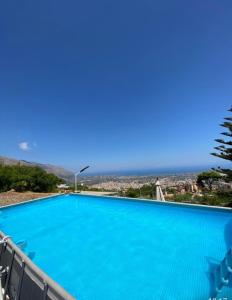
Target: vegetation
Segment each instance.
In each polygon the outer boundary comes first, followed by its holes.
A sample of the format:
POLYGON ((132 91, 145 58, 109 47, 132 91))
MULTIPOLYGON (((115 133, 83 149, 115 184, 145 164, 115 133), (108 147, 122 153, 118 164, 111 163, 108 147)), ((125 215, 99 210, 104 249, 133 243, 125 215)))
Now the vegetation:
POLYGON ((204 172, 199 174, 197 178, 197 184, 200 188, 205 189, 211 191, 212 191, 213 185, 216 182, 221 179, 222 179, 222 175, 218 172, 214 171, 207 171, 209 172, 204 172))
MULTIPOLYGON (((225 121, 220 125, 224 128, 226 128, 226 131, 221 133, 224 136, 226 136, 226 140, 224 139, 216 139, 215 141, 220 144, 220 145, 214 148, 218 152, 210 153, 213 155, 217 157, 221 158, 225 160, 232 161, 232 117, 225 117, 224 119, 225 121)), ((219 167, 216 171, 223 175, 225 179, 225 181, 230 182, 232 182, 232 170, 228 168, 227 169, 219 167)), ((230 199, 229 201, 229 205, 232 206, 232 193, 230 192, 226 194, 226 196, 230 199)), ((232 112, 232 105, 231 108, 227 111, 232 112)), ((225 197, 225 193, 224 195, 220 196, 225 197)))
MULTIPOLYGON (((177 193, 176 190, 171 190, 172 194, 169 194, 169 197, 166 198, 170 200, 170 201, 196 204, 224 206, 230 206, 232 205, 231 201, 232 197, 232 191, 210 191, 206 189, 203 193, 199 194, 186 193, 182 194, 177 193)), ((155 198, 154 193, 153 186, 151 185, 145 185, 138 189, 130 188, 126 191, 120 193, 120 196, 124 196, 134 198, 138 198, 153 199, 155 198)))
POLYGON ((154 186, 150 184, 145 184, 147 185, 144 185, 140 188, 130 188, 125 191, 122 191, 120 194, 120 196, 122 196, 134 198, 138 198, 140 197, 150 199, 154 198, 155 191, 154 190, 154 186))
POLYGON ((177 202, 182 202, 186 203, 199 204, 217 206, 231 206, 232 192, 226 192, 216 191, 212 193, 210 193, 206 192, 201 195, 194 195, 189 193, 185 194, 174 194, 171 200, 177 202))
MULTIPOLYGON (((226 128, 226 132, 223 132, 221 133, 222 135, 227 137, 227 140, 223 139, 216 139, 215 141, 220 144, 220 145, 214 148, 218 152, 211 153, 212 155, 223 159, 226 160, 232 161, 232 117, 224 117, 225 121, 220 125, 224 128, 226 128)), ((230 169, 226 169, 218 167, 217 172, 221 173, 221 174, 225 175, 225 180, 230 181, 232 181, 232 170, 230 169)), ((232 112, 232 107, 227 111, 232 112)))
POLYGON ((0 192, 7 191, 13 189, 19 192, 29 191, 38 192, 52 192, 56 190, 56 185, 63 182, 63 180, 52 174, 50 174, 38 167, 28 166, 8 166, 0 165, 0 192))

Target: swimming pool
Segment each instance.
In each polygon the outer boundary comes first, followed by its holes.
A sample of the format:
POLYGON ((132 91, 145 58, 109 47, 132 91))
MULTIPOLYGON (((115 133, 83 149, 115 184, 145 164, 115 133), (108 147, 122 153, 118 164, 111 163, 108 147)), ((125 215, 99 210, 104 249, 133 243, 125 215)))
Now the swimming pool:
MULTIPOLYGON (((77 195, 64 195, 1 209, 0 218, 0 229, 6 234, 10 235, 15 242, 27 241, 24 251, 37 265, 79 300, 124 300, 177 299, 206 300, 213 296, 214 284, 212 276, 212 271, 222 260, 228 248, 232 246, 232 212, 207 208, 186 207, 182 205, 175 205, 126 200, 118 198, 112 198, 77 195)), ((232 299, 231 282, 229 287, 223 289, 219 296, 232 299)))

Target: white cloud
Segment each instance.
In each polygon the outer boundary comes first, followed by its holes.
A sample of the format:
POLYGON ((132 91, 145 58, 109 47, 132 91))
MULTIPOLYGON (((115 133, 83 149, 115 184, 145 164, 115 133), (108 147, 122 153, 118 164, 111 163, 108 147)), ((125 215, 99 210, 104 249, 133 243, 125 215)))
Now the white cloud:
POLYGON ((30 149, 28 142, 22 142, 18 144, 20 150, 25 151, 29 151, 30 149))

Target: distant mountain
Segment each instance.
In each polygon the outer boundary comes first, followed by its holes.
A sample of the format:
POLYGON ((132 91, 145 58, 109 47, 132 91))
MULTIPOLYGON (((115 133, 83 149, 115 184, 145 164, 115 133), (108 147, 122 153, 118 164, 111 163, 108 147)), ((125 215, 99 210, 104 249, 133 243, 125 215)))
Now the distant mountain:
POLYGON ((19 165, 17 164, 28 166, 37 166, 45 170, 46 172, 51 173, 52 173, 68 182, 72 182, 73 180, 73 174, 72 172, 61 167, 49 164, 44 164, 22 160, 17 160, 15 159, 2 156, 0 156, 0 164, 9 165, 19 165))

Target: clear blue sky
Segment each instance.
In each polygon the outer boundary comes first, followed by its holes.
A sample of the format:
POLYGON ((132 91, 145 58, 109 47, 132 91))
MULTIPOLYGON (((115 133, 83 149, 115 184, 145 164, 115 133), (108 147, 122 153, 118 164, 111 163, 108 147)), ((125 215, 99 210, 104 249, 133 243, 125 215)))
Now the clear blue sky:
POLYGON ((221 130, 218 126, 232 102, 232 0, 188 0, 125 0, 111 1, 107 0, 65 1, 57 0, 23 1, 1 1, 0 8, 0 155, 41 162, 47 162, 73 168, 91 164, 93 170, 109 170, 183 166, 195 166, 205 164, 220 164, 224 162, 209 155, 221 130))

